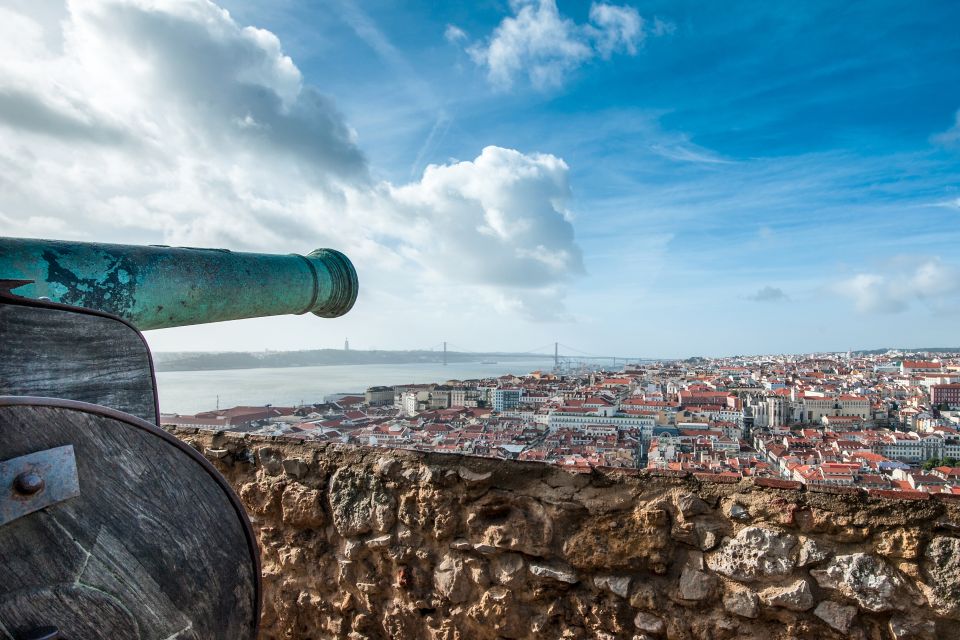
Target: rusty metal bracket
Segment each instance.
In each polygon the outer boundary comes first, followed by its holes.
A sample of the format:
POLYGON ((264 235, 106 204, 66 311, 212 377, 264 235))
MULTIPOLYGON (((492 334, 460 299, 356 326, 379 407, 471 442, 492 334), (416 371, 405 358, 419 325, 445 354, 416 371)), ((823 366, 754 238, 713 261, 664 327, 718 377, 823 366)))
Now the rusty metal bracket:
POLYGON ((71 444, 0 462, 0 527, 21 517, 80 495, 80 489, 74 448, 71 444))

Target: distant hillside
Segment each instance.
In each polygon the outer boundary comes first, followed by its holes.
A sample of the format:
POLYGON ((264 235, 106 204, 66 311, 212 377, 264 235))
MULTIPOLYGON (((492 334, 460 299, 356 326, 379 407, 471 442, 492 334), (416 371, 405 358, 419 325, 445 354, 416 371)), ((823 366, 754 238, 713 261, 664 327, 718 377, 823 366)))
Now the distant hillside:
POLYGON ((924 352, 933 353, 960 353, 960 347, 939 347, 935 348, 884 348, 868 350, 856 350, 852 352, 861 355, 881 355, 892 350, 902 352, 907 354, 924 352))
MULTIPOLYGON (((304 366, 439 363, 443 361, 443 353, 439 351, 414 350, 410 351, 321 349, 277 352, 160 352, 153 354, 157 371, 191 371, 237 369, 298 367, 304 366)), ((498 352, 480 353, 471 353, 447 351, 447 363, 465 363, 492 360, 498 361, 523 359, 528 360, 536 359, 551 360, 550 356, 498 352)), ((960 347, 943 348, 913 348, 896 350, 907 354, 923 352, 938 353, 960 353, 960 347)), ((857 350, 852 353, 862 355, 877 355, 886 353, 890 348, 857 350)), ((693 364, 709 361, 703 358, 690 358, 682 362, 693 364)))
MULTIPOLYGON (((276 352, 173 352, 153 354, 157 371, 186 371, 314 366, 339 365, 395 364, 438 363, 443 362, 443 353, 438 351, 392 351, 378 350, 374 351, 329 349, 276 352)), ((484 360, 527 359, 537 358, 528 354, 446 352, 447 363, 477 362, 484 360)))

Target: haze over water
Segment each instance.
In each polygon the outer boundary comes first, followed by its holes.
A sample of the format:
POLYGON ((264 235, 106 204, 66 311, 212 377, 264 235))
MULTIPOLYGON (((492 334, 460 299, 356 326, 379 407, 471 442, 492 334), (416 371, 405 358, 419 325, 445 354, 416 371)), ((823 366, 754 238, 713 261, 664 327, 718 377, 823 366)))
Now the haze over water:
POLYGON ((447 380, 493 377, 509 374, 523 374, 538 369, 550 370, 554 364, 552 358, 512 360, 490 364, 477 362, 448 364, 432 363, 374 365, 342 365, 224 370, 157 372, 157 380, 161 412, 189 414, 216 408, 218 395, 221 409, 241 405, 259 405, 270 404, 287 406, 303 403, 323 402, 325 395, 346 392, 362 392, 369 386, 414 383, 441 383, 447 380))

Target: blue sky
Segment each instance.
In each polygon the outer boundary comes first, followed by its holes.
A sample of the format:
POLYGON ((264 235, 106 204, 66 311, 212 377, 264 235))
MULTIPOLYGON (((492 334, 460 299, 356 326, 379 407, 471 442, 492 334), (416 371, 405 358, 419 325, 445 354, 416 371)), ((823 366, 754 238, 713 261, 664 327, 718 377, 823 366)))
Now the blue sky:
MULTIPOLYGON (((426 164, 468 157, 487 144, 555 154, 570 164, 577 233, 589 275, 572 287, 571 300, 600 300, 615 312, 661 315, 702 307, 703 330, 722 342, 725 331, 755 330, 758 349, 841 349, 850 346, 954 344, 960 336, 957 308, 935 311, 920 299, 898 314, 856 311, 856 304, 825 291, 833 281, 862 272, 886 274, 891 260, 936 258, 956 264, 960 208, 940 205, 960 198, 960 153, 932 140, 952 127, 960 102, 960 5, 950 2, 803 2, 648 2, 631 4, 647 22, 657 18, 676 26, 672 33, 646 39, 637 54, 589 61, 567 73, 561 86, 537 88, 519 78, 509 90, 492 86, 461 45, 442 39, 447 24, 461 28, 472 42, 485 40, 511 11, 509 3, 415 3, 373 2, 352 13, 328 5, 310 10, 295 4, 265 16, 239 4, 232 11, 277 31, 307 76, 329 89, 359 132, 374 166, 392 179, 407 179, 426 164), (745 299, 766 287, 779 288, 787 298, 762 302, 745 299), (608 282, 623 291, 625 300, 609 301, 608 282), (328 42, 318 51, 316 33, 328 42)), ((559 13, 577 23, 587 23, 590 3, 559 2, 559 13)), ((751 341, 736 337, 737 349, 749 349, 751 341)))
MULTIPOLYGON (((411 189, 403 204, 427 203, 420 190, 426 166, 454 167, 477 158, 489 145, 518 152, 524 161, 543 153, 564 163, 549 180, 557 192, 536 184, 500 204, 524 208, 563 196, 563 203, 537 219, 558 236, 545 250, 568 253, 549 278, 536 282, 465 271, 459 277, 447 258, 424 258, 432 249, 397 230, 381 231, 382 204, 361 206, 356 225, 377 228, 369 240, 415 262, 396 268, 368 266, 370 298, 350 317, 330 323, 329 345, 312 338, 304 346, 334 346, 346 332, 356 347, 420 347, 446 339, 466 347, 520 349, 558 340, 590 352, 660 356, 829 350, 891 346, 960 346, 960 258, 956 251, 960 216, 960 37, 960 4, 953 2, 645 2, 598 4, 571 2, 255 2, 223 0, 234 22, 270 31, 302 75, 302 85, 322 94, 353 134, 351 141, 366 159, 369 183, 411 189), (408 282, 419 278, 416 263, 437 276, 427 291, 408 282), (394 317, 403 331, 385 330, 380 310, 394 317), (556 211, 571 221, 572 240, 565 233, 556 211), (556 48, 558 32, 569 39, 556 48), (435 301, 439 290, 450 304, 435 301), (411 297, 395 295, 407 286, 411 297)), ((160 349, 208 343, 214 334, 184 331, 156 335, 160 349)), ((430 219, 402 223, 424 235, 448 222, 449 201, 430 219)), ((260 340, 266 348, 294 348, 304 325, 296 324, 283 340, 260 340)), ((222 332, 225 347, 254 339, 239 329, 222 332)), ((526 271, 525 263, 506 262, 506 270, 526 271)), ((511 248, 524 255, 537 248, 511 248)))

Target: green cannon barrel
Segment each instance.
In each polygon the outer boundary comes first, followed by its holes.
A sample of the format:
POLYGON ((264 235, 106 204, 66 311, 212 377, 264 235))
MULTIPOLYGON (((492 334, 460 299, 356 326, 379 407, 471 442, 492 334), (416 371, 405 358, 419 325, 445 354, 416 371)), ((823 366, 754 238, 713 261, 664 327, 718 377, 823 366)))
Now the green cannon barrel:
POLYGON ((13 291, 16 295, 104 311, 120 316, 142 330, 165 328, 263 316, 312 313, 329 318, 341 316, 351 310, 358 292, 358 281, 354 267, 345 255, 332 249, 317 249, 306 256, 247 253, 226 250, 159 246, 137 246, 30 239, 0 238, 0 280, 30 280, 13 291))

